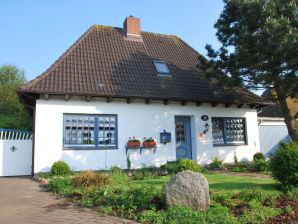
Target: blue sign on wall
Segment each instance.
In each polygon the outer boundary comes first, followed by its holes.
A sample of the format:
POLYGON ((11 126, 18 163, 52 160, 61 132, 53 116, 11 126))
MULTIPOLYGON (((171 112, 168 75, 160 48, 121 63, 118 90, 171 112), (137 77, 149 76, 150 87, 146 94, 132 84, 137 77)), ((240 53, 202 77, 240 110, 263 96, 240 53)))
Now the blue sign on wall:
POLYGON ((163 133, 162 131, 160 134, 160 143, 166 144, 167 143, 171 142, 171 133, 170 132, 166 132, 165 129, 163 133))

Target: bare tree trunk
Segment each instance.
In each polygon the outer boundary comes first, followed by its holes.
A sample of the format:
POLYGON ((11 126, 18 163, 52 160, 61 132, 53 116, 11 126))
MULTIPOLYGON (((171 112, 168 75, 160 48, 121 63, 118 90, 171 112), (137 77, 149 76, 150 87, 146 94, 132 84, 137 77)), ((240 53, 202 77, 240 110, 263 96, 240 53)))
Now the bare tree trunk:
POLYGON ((291 115, 290 110, 288 106, 284 92, 282 88, 282 87, 277 86, 275 88, 280 107, 286 123, 289 135, 293 141, 298 142, 298 130, 295 126, 295 120, 294 116, 291 115))

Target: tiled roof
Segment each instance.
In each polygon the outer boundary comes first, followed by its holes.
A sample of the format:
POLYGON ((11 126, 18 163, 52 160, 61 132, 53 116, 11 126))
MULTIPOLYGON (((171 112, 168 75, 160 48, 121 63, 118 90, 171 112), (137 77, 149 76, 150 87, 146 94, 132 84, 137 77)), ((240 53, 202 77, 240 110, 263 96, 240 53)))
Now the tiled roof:
POLYGON ((127 39, 125 34, 121 28, 107 27, 98 25, 94 25, 84 34, 45 72, 35 79, 19 88, 17 92, 57 94, 122 97, 134 97, 158 99, 187 100, 206 102, 239 103, 255 103, 261 100, 254 94, 241 88, 225 89, 217 85, 215 81, 211 79, 207 79, 205 75, 198 67, 198 53, 178 37, 174 36, 145 32, 141 32, 142 41, 135 41, 127 39), (172 76, 168 77, 157 75, 153 62, 153 60, 165 61, 168 65, 172 76))
POLYGON ((267 117, 282 118, 283 116, 283 115, 279 106, 277 105, 272 105, 270 106, 264 107, 260 113, 259 112, 258 117, 267 117))

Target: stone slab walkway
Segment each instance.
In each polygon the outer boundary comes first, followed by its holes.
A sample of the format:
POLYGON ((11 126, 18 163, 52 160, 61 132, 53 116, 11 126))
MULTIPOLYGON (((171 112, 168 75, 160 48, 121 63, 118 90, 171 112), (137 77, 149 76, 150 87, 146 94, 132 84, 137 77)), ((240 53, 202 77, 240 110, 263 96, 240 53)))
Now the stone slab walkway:
POLYGON ((65 224, 82 224, 80 223, 89 224, 97 223, 104 224, 121 224, 126 223, 133 224, 137 223, 132 221, 115 217, 108 216, 104 217, 90 209, 84 209, 65 203, 61 203, 55 196, 48 192, 43 191, 36 182, 32 181, 31 178, 25 177, 0 177, 0 224, 52 224, 56 223, 65 224))

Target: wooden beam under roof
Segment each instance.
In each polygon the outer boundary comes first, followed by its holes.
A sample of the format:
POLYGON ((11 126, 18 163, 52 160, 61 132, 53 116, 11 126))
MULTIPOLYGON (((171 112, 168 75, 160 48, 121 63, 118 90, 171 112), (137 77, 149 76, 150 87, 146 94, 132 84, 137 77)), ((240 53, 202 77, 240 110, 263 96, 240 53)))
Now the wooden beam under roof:
POLYGON ((49 94, 44 94, 44 99, 49 100, 49 94))
POLYGON ((201 106, 202 104, 202 102, 198 101, 196 102, 196 106, 201 106))
POLYGON ((219 104, 215 102, 214 102, 210 105, 212 105, 212 107, 215 107, 219 104))
POLYGON ((106 99, 108 104, 109 103, 112 101, 112 97, 107 97, 106 99))
POLYGON ((146 98, 145 101, 146 104, 150 104, 151 103, 151 99, 150 98, 146 98))
POLYGON ((86 101, 89 102, 90 102, 90 101, 92 97, 90 96, 86 96, 86 101))
POLYGON ((163 103, 164 101, 164 105, 168 105, 169 104, 169 100, 164 100, 163 103))

